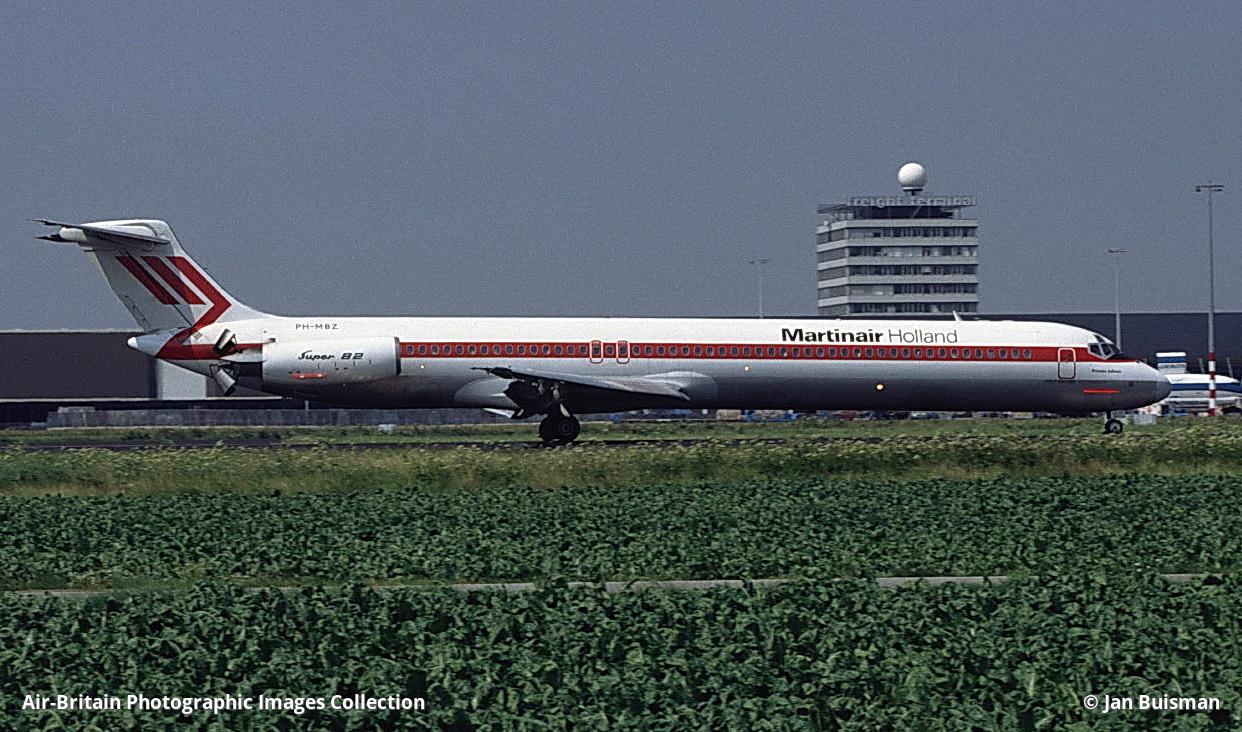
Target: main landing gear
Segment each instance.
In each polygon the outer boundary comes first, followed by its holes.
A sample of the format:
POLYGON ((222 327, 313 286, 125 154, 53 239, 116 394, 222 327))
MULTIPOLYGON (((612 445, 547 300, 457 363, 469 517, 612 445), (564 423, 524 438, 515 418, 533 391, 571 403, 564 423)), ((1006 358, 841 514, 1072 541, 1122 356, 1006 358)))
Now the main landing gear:
POLYGON ((1120 420, 1113 417, 1111 411, 1106 412, 1107 419, 1104 426, 1104 434, 1121 434, 1124 429, 1124 423, 1120 420))
POLYGON ((545 445, 552 446, 564 445, 574 441, 580 434, 580 424, 578 419, 571 415, 565 415, 558 413, 548 414, 539 424, 539 434, 545 445))

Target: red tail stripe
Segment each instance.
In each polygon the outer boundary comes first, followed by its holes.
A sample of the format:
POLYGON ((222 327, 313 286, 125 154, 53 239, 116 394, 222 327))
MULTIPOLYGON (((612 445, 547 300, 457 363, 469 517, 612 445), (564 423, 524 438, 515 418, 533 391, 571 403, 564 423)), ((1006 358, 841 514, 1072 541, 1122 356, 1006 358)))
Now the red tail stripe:
POLYGON ((117 261, 124 266, 161 304, 172 305, 179 304, 177 300, 166 290, 135 260, 129 256, 116 256, 117 261))
POLYGON ((197 330, 213 323, 231 306, 230 301, 208 281, 194 265, 184 257, 178 256, 172 256, 168 258, 176 268, 200 291, 211 301, 211 309, 193 324, 191 330, 197 330))
POLYGON ((197 268, 186 257, 172 256, 168 260, 211 302, 211 308, 189 327, 176 334, 163 346, 157 356, 161 358, 176 360, 197 360, 217 357, 211 346, 202 344, 192 345, 185 342, 188 338, 203 328, 215 322, 231 307, 231 303, 225 295, 215 288, 197 268))
POLYGON ((143 256, 143 261, 150 267, 190 305, 200 305, 204 304, 203 300, 171 269, 159 257, 149 256, 143 256))

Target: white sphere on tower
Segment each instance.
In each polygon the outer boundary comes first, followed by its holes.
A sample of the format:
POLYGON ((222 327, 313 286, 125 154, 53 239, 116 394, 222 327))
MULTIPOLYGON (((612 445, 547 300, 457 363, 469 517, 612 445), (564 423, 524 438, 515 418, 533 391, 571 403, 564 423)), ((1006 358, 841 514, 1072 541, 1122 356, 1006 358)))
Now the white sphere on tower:
POLYGON ((926 187, 927 179, 927 172, 923 165, 916 162, 908 162, 901 167, 898 172, 898 180, 902 190, 910 194, 920 193, 926 187))

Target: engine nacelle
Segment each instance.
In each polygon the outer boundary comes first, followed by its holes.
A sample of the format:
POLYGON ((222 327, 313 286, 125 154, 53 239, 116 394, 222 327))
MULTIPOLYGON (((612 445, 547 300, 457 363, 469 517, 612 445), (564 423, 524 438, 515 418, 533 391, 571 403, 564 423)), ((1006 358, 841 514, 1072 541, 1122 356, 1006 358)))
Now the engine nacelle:
POLYGON ((275 342, 263 345, 262 379, 264 383, 310 387, 321 384, 343 384, 368 382, 394 377, 400 373, 399 343, 396 337, 372 337, 334 340, 295 340, 275 342))

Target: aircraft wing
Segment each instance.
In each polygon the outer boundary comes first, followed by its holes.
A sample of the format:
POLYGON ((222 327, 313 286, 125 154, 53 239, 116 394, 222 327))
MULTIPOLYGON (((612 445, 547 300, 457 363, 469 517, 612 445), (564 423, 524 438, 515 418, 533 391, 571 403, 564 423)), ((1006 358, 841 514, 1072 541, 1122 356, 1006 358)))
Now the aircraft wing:
POLYGON ((618 393, 662 397, 685 401, 690 401, 690 396, 676 383, 648 377, 605 377, 530 369, 512 369, 508 367, 481 367, 480 369, 501 378, 529 383, 542 382, 560 385, 569 385, 618 393))
POLYGON ((72 243, 81 244, 94 243, 86 241, 88 236, 93 240, 119 246, 132 246, 147 248, 171 243, 169 239, 157 235, 153 232, 143 233, 132 230, 137 227, 117 228, 87 224, 75 224, 42 219, 33 219, 39 223, 60 228, 55 233, 35 238, 60 243, 72 243))

